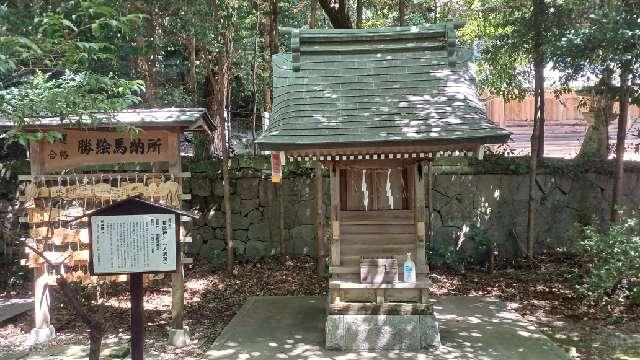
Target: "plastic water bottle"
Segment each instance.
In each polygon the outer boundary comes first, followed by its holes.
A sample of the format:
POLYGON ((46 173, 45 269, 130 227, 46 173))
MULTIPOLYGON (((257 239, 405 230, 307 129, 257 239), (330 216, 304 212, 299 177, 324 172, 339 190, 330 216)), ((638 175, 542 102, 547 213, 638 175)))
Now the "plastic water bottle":
POLYGON ((409 282, 413 283, 416 282, 416 275, 415 264, 411 259, 411 253, 407 253, 407 258, 405 262, 404 263, 404 282, 409 282))

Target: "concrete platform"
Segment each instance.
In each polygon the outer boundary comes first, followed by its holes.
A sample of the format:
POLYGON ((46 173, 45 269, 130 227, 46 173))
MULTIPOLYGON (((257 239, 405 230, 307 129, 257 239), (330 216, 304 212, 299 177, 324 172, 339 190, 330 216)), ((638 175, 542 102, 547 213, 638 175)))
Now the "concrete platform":
POLYGON ((2 322, 20 314, 32 309, 33 307, 33 299, 0 299, 0 322, 2 322))
POLYGON ((442 346, 436 351, 409 352, 403 351, 370 352, 358 351, 339 352, 324 350, 324 332, 326 297, 255 297, 249 299, 207 352, 207 359, 229 360, 244 359, 331 359, 340 360, 363 359, 501 359, 540 359, 549 360, 570 358, 559 347, 515 313, 505 309, 504 304, 497 300, 483 297, 440 297, 434 299, 434 308, 440 327, 442 346))

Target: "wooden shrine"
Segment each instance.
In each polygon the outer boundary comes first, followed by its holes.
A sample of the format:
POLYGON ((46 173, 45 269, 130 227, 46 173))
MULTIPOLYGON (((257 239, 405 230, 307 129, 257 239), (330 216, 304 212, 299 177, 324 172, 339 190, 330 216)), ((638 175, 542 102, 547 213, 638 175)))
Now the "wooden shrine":
MULTIPOLYGON (((191 175, 181 171, 181 138, 184 131, 213 131, 213 125, 204 109, 183 109, 171 108, 130 110, 110 114, 94 113, 84 119, 72 119, 63 126, 58 118, 33 119, 23 130, 34 132, 56 131, 61 135, 53 142, 43 140, 29 142, 29 155, 31 174, 19 176, 21 183, 20 198, 27 213, 19 219, 28 227, 25 241, 42 251, 52 263, 57 264, 55 269, 48 268, 46 262, 35 254, 27 251, 28 258, 22 263, 35 270, 35 326, 31 333, 34 342, 44 342, 55 336, 55 330, 50 321, 48 286, 56 286, 55 277, 62 274, 70 281, 79 281, 86 284, 97 282, 99 278, 91 275, 89 269, 90 258, 88 245, 90 231, 87 220, 71 221, 132 196, 139 196, 147 201, 177 208, 182 207, 182 201, 190 199, 190 194, 183 194, 182 179, 191 175), (123 125, 137 129, 135 133, 120 132, 123 125)), ((182 347, 188 340, 188 329, 183 327, 184 277, 182 265, 192 260, 184 257, 181 250, 177 257, 180 265, 172 276, 172 320, 169 343, 182 347)), ((100 276, 103 281, 127 281, 127 275, 100 276)), ((0 130, 10 130, 14 125, 10 122, 0 119, 0 130)), ((190 242, 184 227, 180 227, 180 242, 190 242)), ((145 275, 149 280, 153 275, 145 275)))
POLYGON ((429 286, 426 247, 430 232, 431 213, 432 161, 440 156, 480 156, 483 144, 504 143, 510 134, 489 121, 478 98, 468 66, 469 52, 457 46, 455 30, 463 25, 457 21, 434 25, 380 29, 318 30, 286 29, 291 37, 292 52, 273 56, 273 111, 270 124, 258 140, 261 150, 283 153, 289 161, 301 159, 318 161, 329 170, 331 199, 331 243, 329 297, 326 326, 326 346, 332 349, 417 349, 439 345, 437 325, 429 300, 429 286), (415 282, 404 281, 401 270, 397 281, 392 277, 380 276, 366 277, 361 267, 376 263, 385 265, 377 271, 388 271, 395 263, 400 268, 410 252, 416 265, 417 278, 415 282), (370 278, 383 280, 363 281, 370 278))

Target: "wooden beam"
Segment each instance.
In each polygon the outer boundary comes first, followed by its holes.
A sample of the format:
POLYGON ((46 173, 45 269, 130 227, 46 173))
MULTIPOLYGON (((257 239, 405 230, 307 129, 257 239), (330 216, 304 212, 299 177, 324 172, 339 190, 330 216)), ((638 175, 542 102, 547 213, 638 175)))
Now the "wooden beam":
POLYGON ((330 181, 331 203, 331 215, 332 231, 331 254, 331 266, 340 266, 340 224, 339 220, 340 206, 340 172, 334 161, 330 165, 330 181))

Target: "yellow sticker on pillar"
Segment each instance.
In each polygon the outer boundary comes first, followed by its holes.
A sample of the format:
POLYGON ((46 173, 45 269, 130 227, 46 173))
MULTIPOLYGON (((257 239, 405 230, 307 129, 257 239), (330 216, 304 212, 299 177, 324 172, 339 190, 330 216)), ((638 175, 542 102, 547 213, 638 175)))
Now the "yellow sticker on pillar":
POLYGON ((281 182, 282 176, 282 167, 283 153, 279 152, 272 152, 271 154, 272 176, 272 182, 277 183, 281 182))

